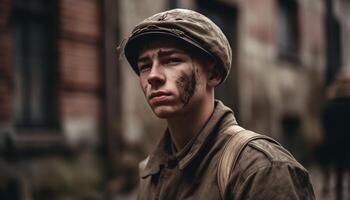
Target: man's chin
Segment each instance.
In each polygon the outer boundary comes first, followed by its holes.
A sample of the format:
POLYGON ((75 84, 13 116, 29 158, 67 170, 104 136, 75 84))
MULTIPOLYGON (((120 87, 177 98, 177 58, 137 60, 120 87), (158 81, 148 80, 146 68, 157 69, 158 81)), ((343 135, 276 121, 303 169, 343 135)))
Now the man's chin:
POLYGON ((161 106, 160 107, 154 108, 153 111, 155 115, 159 118, 164 119, 175 117, 177 112, 175 110, 161 106))

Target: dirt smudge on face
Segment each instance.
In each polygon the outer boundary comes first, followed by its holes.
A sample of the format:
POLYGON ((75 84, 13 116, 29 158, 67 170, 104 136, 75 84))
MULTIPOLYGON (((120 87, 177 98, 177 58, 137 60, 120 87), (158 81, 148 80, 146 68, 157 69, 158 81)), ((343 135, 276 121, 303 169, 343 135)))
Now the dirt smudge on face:
POLYGON ((183 74, 176 80, 176 84, 178 88, 179 88, 181 101, 183 102, 183 106, 186 106, 189 102, 191 98, 194 94, 196 86, 197 83, 195 70, 193 69, 190 75, 183 74))

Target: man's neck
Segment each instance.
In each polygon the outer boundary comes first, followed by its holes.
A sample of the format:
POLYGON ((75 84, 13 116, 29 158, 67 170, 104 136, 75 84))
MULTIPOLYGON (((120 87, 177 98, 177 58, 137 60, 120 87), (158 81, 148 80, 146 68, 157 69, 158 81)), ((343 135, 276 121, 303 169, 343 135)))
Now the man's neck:
POLYGON ((211 115, 214 109, 214 99, 210 99, 209 101, 204 101, 201 106, 198 106, 196 110, 192 110, 185 115, 177 118, 169 119, 167 121, 172 140, 177 150, 181 150, 192 139, 196 136, 205 124, 211 115))

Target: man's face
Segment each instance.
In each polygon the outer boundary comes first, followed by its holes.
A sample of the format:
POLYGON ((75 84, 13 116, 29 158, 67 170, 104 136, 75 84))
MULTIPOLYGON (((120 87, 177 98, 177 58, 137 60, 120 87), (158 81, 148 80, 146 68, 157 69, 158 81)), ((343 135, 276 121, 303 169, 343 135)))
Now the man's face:
POLYGON ((137 63, 139 71, 139 77, 140 83, 146 98, 154 113, 161 118, 169 118, 176 117, 187 112, 193 111, 200 102, 206 100, 207 82, 207 76, 202 63, 196 57, 192 57, 187 51, 170 41, 164 42, 155 42, 142 48, 139 55, 137 63))

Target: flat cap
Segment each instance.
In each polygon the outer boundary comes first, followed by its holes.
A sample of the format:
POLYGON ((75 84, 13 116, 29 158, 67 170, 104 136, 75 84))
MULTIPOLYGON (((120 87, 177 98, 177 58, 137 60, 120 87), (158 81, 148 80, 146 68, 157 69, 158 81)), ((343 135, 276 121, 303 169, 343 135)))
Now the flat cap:
POLYGON ((231 67, 232 57, 232 51, 229 43, 226 37, 219 27, 207 17, 197 12, 186 9, 173 9, 164 12, 158 13, 144 20, 134 27, 130 36, 125 44, 124 51, 126 58, 133 69, 138 75, 137 63, 137 59, 140 47, 151 38, 156 38, 158 39, 167 38, 175 40, 192 47, 212 57, 216 60, 218 69, 222 76, 222 80, 221 82, 225 80, 231 67))

